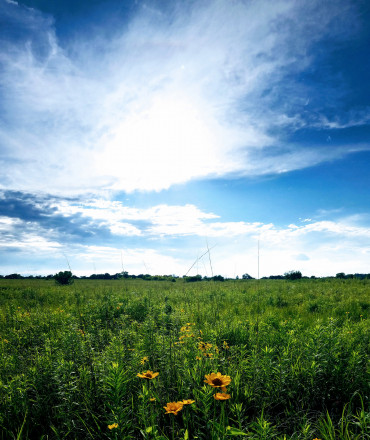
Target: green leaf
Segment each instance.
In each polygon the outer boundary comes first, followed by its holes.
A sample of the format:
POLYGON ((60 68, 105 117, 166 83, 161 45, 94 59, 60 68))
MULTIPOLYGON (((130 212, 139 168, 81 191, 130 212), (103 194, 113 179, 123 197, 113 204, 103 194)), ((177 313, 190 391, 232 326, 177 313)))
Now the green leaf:
POLYGON ((244 432, 239 429, 234 427, 228 426, 227 429, 227 435, 234 436, 240 435, 244 435, 244 436, 248 435, 248 434, 244 432))
POLYGON ((187 428, 184 435, 184 440, 189 440, 189 434, 187 428))

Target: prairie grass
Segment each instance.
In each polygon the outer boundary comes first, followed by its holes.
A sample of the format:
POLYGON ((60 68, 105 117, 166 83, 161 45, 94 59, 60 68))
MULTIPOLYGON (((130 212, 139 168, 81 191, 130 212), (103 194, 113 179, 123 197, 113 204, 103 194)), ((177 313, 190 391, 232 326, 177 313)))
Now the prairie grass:
POLYGON ((0 280, 0 439, 191 439, 217 440, 229 438, 312 440, 353 440, 370 438, 369 385, 368 366, 370 281, 326 279, 293 281, 275 280, 183 283, 180 279, 176 283, 136 280, 76 280, 72 286, 56 286, 51 280, 0 280), (205 382, 205 376, 218 372, 232 380, 222 379, 225 391, 205 382))

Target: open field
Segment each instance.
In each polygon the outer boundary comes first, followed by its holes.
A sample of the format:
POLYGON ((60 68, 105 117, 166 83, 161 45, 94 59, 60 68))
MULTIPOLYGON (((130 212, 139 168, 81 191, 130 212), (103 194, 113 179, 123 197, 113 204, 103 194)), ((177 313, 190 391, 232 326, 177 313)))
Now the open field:
POLYGON ((369 380, 368 376, 370 280, 350 280, 327 279, 289 281, 283 280, 259 280, 191 283, 132 280, 97 281, 78 280, 71 286, 58 286, 47 280, 2 280, 0 284, 0 439, 221 439, 225 438, 354 440, 370 438, 369 380), (165 414, 164 405, 185 400, 195 401, 172 406, 173 413, 165 414), (205 374, 222 373, 221 379, 211 381, 205 384, 205 374), (160 374, 143 378, 136 375, 149 371, 160 374), (225 394, 218 385, 226 385, 225 394))

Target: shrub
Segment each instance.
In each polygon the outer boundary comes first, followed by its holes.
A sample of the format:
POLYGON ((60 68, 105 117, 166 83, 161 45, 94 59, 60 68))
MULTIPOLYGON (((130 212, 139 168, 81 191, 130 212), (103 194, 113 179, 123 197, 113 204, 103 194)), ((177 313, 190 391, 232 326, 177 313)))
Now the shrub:
POLYGON ((74 279, 71 271, 59 271, 61 272, 57 273, 54 277, 56 283, 62 285, 69 285, 73 283, 74 281, 74 279))

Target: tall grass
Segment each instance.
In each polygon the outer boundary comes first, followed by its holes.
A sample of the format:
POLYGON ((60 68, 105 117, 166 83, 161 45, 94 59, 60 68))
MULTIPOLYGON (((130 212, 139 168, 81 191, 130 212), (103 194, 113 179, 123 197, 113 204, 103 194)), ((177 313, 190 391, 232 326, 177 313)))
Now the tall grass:
POLYGON ((334 280, 260 280, 257 290, 257 281, 202 282, 193 284, 131 280, 102 281, 78 280, 71 286, 57 286, 50 280, 0 280, 0 439, 221 439, 231 437, 257 439, 369 439, 369 383, 368 379, 369 329, 368 319, 370 286, 369 280, 334 280), (222 402, 214 398, 216 390, 203 381, 210 372, 219 372, 232 378, 227 390, 231 398, 222 402), (195 400, 192 404, 184 405, 177 415, 165 414, 164 405, 186 399, 195 400), (143 379, 136 375, 149 370, 160 374, 153 379, 143 379))

